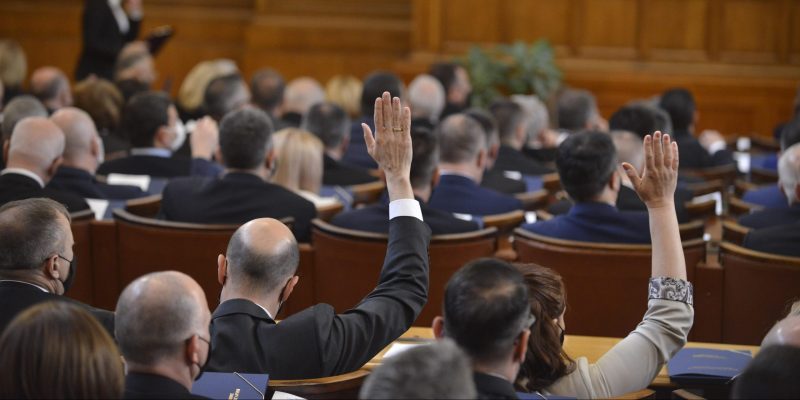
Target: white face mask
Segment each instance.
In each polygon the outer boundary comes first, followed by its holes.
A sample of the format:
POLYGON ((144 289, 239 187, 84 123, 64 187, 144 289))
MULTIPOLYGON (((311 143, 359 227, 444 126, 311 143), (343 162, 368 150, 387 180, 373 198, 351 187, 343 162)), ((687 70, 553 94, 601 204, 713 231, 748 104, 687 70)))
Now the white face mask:
POLYGON ((185 141, 187 136, 187 131, 184 125, 181 120, 178 120, 174 128, 173 129, 176 134, 176 138, 175 138, 170 147, 172 151, 176 151, 181 148, 185 141))

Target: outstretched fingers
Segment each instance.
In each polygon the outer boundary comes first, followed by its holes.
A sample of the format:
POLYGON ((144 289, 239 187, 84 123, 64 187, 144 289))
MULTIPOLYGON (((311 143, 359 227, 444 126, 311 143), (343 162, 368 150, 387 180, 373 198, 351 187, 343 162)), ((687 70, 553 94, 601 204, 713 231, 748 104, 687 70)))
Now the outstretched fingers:
POLYGON ((651 141, 654 158, 654 167, 660 167, 664 165, 664 151, 662 145, 662 135, 660 131, 656 131, 653 136, 652 143, 651 141))
MULTIPOLYGON (((392 100, 389 92, 387 91, 382 94, 382 104, 383 122, 382 129, 390 130, 397 125, 391 125, 395 122, 392 113, 392 100)), ((379 127, 375 129, 380 129, 379 127)))

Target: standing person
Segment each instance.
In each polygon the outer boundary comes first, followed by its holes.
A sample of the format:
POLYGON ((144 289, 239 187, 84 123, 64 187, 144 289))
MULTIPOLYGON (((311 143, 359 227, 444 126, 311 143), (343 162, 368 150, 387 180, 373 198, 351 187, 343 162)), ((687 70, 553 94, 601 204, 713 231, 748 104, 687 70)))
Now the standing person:
POLYGON ((142 0, 86 0, 82 18, 82 50, 76 70, 76 80, 81 80, 92 74, 105 79, 112 80, 114 68, 118 55, 126 43, 135 40, 139 33, 143 13, 142 0))

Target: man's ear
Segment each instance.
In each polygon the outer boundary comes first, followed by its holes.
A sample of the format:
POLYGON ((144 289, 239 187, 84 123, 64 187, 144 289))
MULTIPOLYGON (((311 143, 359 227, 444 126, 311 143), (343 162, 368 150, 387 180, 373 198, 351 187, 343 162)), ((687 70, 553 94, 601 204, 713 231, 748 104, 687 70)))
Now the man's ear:
POLYGON ((490 147, 488 151, 488 156, 490 160, 495 160, 498 158, 500 145, 499 143, 496 143, 491 146, 490 147))
POLYGON ((264 165, 266 169, 272 172, 274 172, 273 170, 275 158, 275 153, 274 148, 270 148, 267 152, 265 156, 264 165))
POLYGON ((227 258, 222 254, 218 254, 218 282, 223 286, 225 285, 227 276, 227 258))
POLYGON ((530 335, 530 329, 525 329, 520 335, 515 343, 514 348, 513 361, 520 363, 524 362, 527 350, 528 343, 530 335))
POLYGON ((194 364, 199 365, 200 363, 199 348, 199 342, 200 340, 195 333, 187 342, 185 349, 185 356, 188 364, 190 365, 194 364))
POLYGON ((54 279, 59 280, 60 276, 60 272, 58 270, 58 266, 57 262, 59 256, 55 255, 45 260, 44 265, 44 270, 45 276, 54 279))
POLYGON ((60 156, 53 161, 46 171, 48 175, 46 178, 46 182, 49 182, 52 177, 54 177, 59 167, 62 163, 63 162, 63 158, 64 157, 60 156))
POLYGON ((160 147, 169 148, 169 146, 172 141, 171 132, 167 126, 160 126, 157 131, 153 141, 153 147, 160 147))
POLYGON ((438 184, 441 176, 439 166, 435 167, 435 168, 431 178, 431 187, 434 188, 439 185, 438 184))
POLYGON ((436 339, 440 339, 444 338, 444 320, 442 316, 436 316, 433 321, 432 324, 432 330, 436 339))
POLYGON ((283 297, 279 300, 284 302, 287 301, 294 288, 299 281, 300 276, 292 276, 294 277, 290 278, 285 287, 282 294, 283 297))
POLYGON ((2 147, 3 159, 4 159, 7 164, 8 162, 9 151, 10 145, 10 140, 4 140, 3 143, 2 147))
POLYGON ((487 151, 484 149, 480 151, 476 160, 476 164, 478 168, 482 171, 484 171, 487 167, 488 160, 487 151))
POLYGON ((621 177, 619 171, 615 169, 616 170, 612 173, 608 183, 609 188, 613 190, 614 191, 618 191, 621 183, 621 177))

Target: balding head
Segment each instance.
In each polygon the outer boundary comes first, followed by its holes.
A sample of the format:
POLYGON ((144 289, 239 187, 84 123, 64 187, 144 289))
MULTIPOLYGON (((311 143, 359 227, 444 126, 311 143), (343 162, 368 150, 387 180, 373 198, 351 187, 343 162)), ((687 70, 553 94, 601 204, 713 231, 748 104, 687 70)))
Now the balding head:
POLYGON ((790 205, 800 202, 800 143, 793 145, 784 151, 779 160, 778 167, 779 182, 788 200, 790 205))
POLYGON ((38 98, 48 109, 55 110, 72 105, 73 101, 69 81, 66 76, 60 69, 51 66, 47 66, 36 69, 33 73, 30 81, 32 94, 38 98))
POLYGON ((196 335, 208 341, 209 335, 210 314, 204 293, 200 286, 188 275, 175 271, 166 271, 147 274, 137 279, 127 286, 120 296, 116 307, 115 332, 121 351, 127 362, 142 366, 156 366, 167 360, 181 360, 184 356, 184 348, 186 341, 196 335))
POLYGON ((88 113, 76 108, 68 107, 57 111, 50 119, 63 131, 65 138, 65 146, 63 154, 64 160, 64 165, 72 167, 79 167, 91 160, 88 164, 94 164, 94 168, 89 171, 93 174, 97 164, 100 151, 102 150, 102 145, 94 123, 88 113))
POLYGON ((48 114, 46 109, 40 101, 34 97, 29 95, 16 96, 6 106, 3 113, 2 128, 2 137, 4 143, 9 140, 17 123, 23 119, 30 117, 47 117, 48 114))
POLYGON ((763 340, 761 346, 764 347, 772 345, 787 345, 800 347, 800 301, 794 303, 790 312, 784 319, 775 324, 771 330, 767 334, 763 340))
POLYGON ((298 114, 305 115, 314 104, 322 102, 325 98, 325 93, 323 88, 317 81, 312 78, 306 77, 302 77, 293 80, 287 85, 284 96, 284 112, 293 112, 298 114))
POLYGON ((478 157, 480 152, 486 150, 486 137, 481 126, 474 119, 463 114, 457 114, 449 117, 442 121, 439 127, 440 147, 440 159, 442 163, 450 163, 454 164, 467 163, 471 163, 478 157))
POLYGON ((423 118, 433 122, 438 121, 442 111, 445 108, 446 96, 445 90, 439 80, 427 74, 423 74, 416 77, 410 84, 408 90, 408 94, 413 118, 423 118))
POLYGON ((48 119, 43 117, 30 117, 19 122, 14 130, 10 141, 7 164, 7 168, 22 168, 35 173, 41 177, 45 183, 51 179, 61 161, 65 145, 64 134, 58 126, 48 119))

